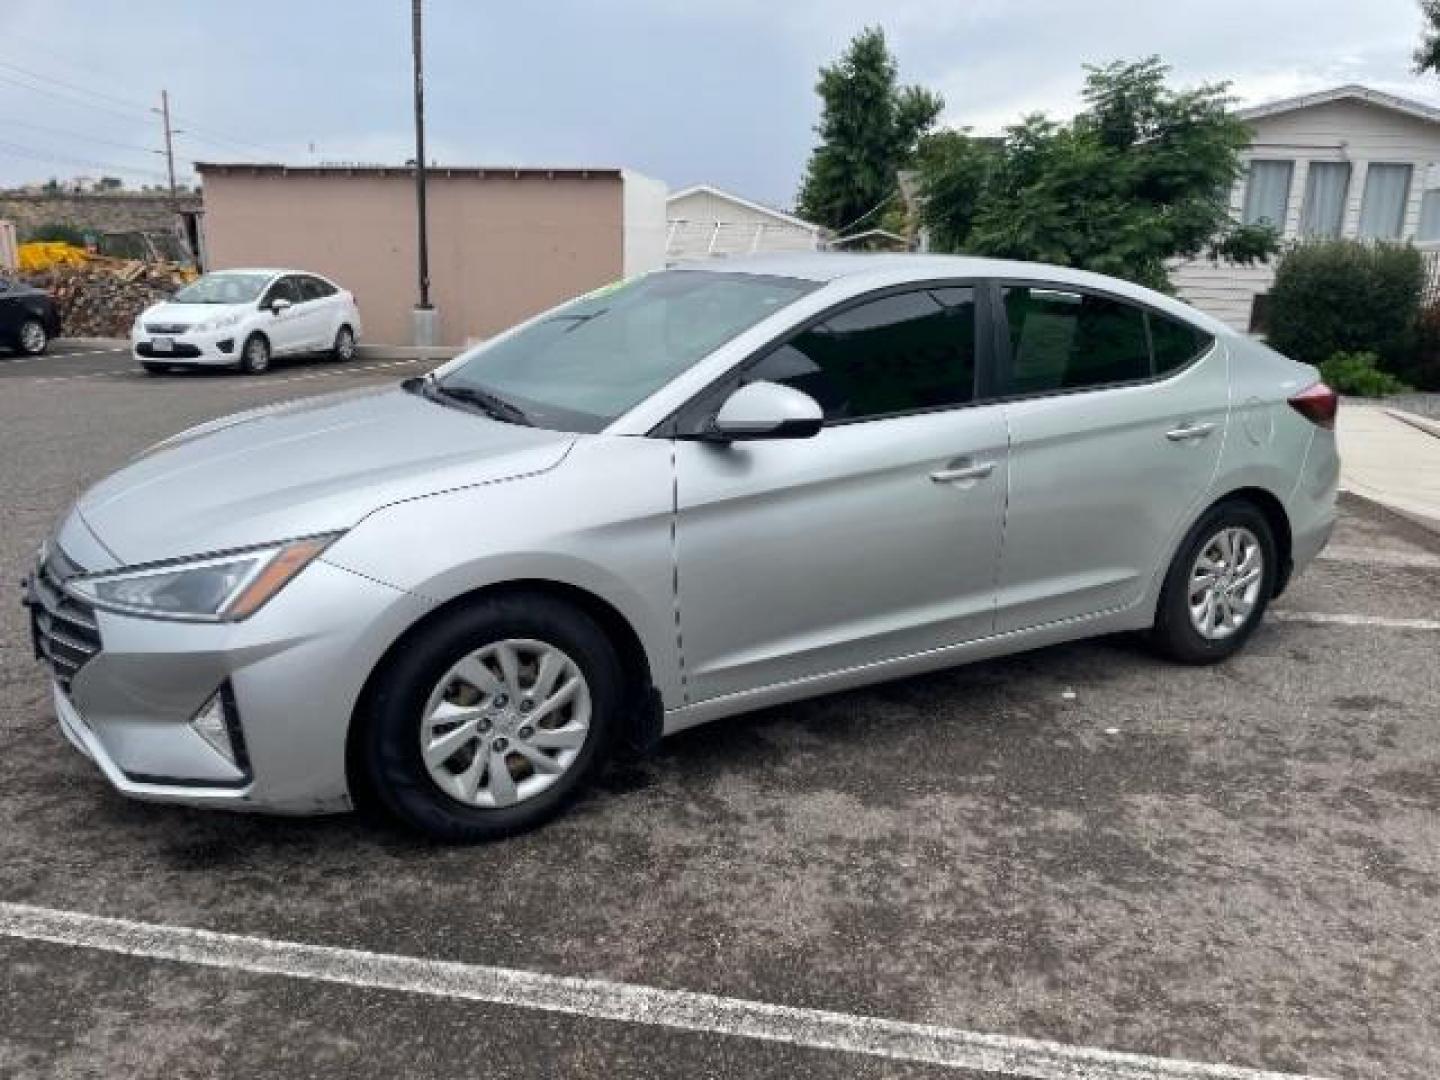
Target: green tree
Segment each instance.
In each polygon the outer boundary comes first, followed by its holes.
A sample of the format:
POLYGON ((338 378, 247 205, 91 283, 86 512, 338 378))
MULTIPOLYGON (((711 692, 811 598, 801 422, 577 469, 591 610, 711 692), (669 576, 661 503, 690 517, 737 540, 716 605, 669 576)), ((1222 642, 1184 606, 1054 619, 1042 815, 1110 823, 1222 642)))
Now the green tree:
POLYGON ((1421 41, 1413 53, 1414 70, 1417 75, 1427 72, 1440 74, 1440 0, 1420 0, 1420 6, 1425 23, 1421 41))
POLYGON ((1249 129, 1229 112, 1231 100, 1223 83, 1180 92, 1166 86, 1167 67, 1155 56, 1142 61, 1087 68, 1083 110, 1067 124, 1034 114, 1008 129, 1002 140, 977 140, 962 132, 942 132, 926 137, 918 154, 923 196, 922 218, 937 248, 1084 268, 1167 290, 1166 262, 1177 257, 1210 256, 1248 264, 1277 251, 1277 236, 1271 228, 1237 226, 1228 215, 1228 194, 1240 167, 1239 152, 1250 140, 1249 129))
POLYGON ((898 67, 879 27, 862 30, 836 64, 822 68, 816 88, 822 102, 821 118, 816 130, 821 142, 812 152, 797 200, 799 215, 832 229, 842 229, 871 213, 897 192, 897 172, 909 163, 920 136, 932 127, 944 104, 940 97, 918 86, 898 86, 898 67))

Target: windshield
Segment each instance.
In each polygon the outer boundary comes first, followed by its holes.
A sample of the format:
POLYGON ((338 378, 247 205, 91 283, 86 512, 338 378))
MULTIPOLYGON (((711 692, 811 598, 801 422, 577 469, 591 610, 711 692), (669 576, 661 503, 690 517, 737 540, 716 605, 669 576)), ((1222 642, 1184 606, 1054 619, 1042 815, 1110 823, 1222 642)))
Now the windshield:
POLYGON ((258 273, 244 273, 226 272, 206 274, 176 293, 172 300, 179 303, 200 304, 240 304, 254 302, 273 275, 258 273))
POLYGON ((440 382, 441 390, 481 390, 516 407, 536 426, 595 433, 725 342, 817 287, 817 283, 788 278, 706 271, 677 270, 651 274, 594 292, 560 307, 524 329, 474 353, 440 382))

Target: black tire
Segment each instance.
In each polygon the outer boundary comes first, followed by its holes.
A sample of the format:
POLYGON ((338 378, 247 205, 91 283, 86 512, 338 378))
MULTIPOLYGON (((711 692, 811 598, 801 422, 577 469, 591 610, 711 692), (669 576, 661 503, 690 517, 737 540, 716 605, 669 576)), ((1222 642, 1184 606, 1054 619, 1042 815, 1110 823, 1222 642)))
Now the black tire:
POLYGON ((263 374, 270 370, 271 358, 270 342, 263 334, 253 333, 246 340, 242 348, 238 368, 242 373, 254 375, 263 374))
POLYGON ((1226 659, 1242 648, 1261 621, 1274 591, 1278 566, 1277 546, 1268 519, 1253 503, 1243 500, 1225 500, 1210 508, 1197 522, 1180 545, 1167 573, 1150 636, 1151 643, 1161 654, 1178 662, 1195 665, 1213 664, 1226 659), (1225 637, 1217 639, 1203 635, 1192 620, 1190 608, 1190 576, 1201 553, 1224 529, 1246 529, 1258 541, 1263 562, 1258 594, 1243 622, 1225 637))
POLYGON ((365 771, 364 781, 383 809, 407 826, 444 842, 470 842, 499 838, 532 829, 558 814, 610 752, 625 695, 624 678, 615 650, 600 627, 582 611, 544 595, 515 593, 486 598, 453 610, 419 631, 377 677, 378 683, 359 719, 360 764, 365 771), (508 807, 483 807, 467 804, 443 791, 427 770, 420 751, 421 720, 425 702, 452 664, 491 643, 518 638, 538 640, 559 648, 575 662, 589 687, 591 705, 588 737, 570 766, 545 790, 508 807))
POLYGON ((337 331, 335 339, 331 349, 331 358, 337 361, 344 362, 352 360, 356 354, 356 343, 353 330, 349 325, 342 325, 337 331))
POLYGON ((38 356, 44 354, 48 348, 50 339, 49 334, 42 322, 37 319, 26 319, 19 327, 16 333, 16 345, 19 352, 24 355, 31 356, 38 356))
POLYGON ((159 375, 166 374, 170 370, 169 365, 158 363, 142 361, 142 367, 147 374, 152 375, 159 375))

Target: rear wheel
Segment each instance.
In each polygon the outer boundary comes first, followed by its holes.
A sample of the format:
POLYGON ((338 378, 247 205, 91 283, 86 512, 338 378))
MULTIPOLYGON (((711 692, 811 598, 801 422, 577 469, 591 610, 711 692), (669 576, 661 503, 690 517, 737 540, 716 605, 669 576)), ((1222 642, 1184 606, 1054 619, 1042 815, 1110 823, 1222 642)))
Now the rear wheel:
POLYGON ((337 332, 331 351, 333 359, 344 362, 352 360, 356 354, 356 343, 353 330, 348 326, 341 326, 337 332))
POLYGON ((262 374, 270 368, 271 353, 269 341, 261 334, 256 333, 246 339, 239 363, 239 369, 246 374, 262 374))
POLYGON ((35 356, 43 354, 47 349, 49 342, 49 335, 43 324, 39 320, 29 319, 21 324, 17 336, 17 342, 20 350, 24 355, 35 356))
POLYGON ((608 752, 623 694, 621 669, 613 647, 598 626, 585 614, 544 595, 491 597, 455 611, 422 630, 388 666, 362 720, 362 758, 370 785, 389 812, 411 827, 443 840, 472 841, 509 835, 539 825, 561 810, 608 752))
POLYGON ((1250 502, 1225 501, 1208 510, 1183 541, 1167 574, 1151 638, 1163 654, 1186 664, 1209 664, 1228 658, 1241 648, 1258 625, 1273 593, 1278 562, 1272 529, 1263 513, 1250 502))

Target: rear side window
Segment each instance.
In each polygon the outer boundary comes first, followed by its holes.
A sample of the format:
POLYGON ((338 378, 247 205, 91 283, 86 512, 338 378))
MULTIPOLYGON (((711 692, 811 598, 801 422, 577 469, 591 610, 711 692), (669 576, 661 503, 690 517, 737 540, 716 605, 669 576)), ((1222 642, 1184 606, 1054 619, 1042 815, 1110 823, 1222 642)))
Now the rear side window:
POLYGON ((1192 326, 1112 298, 1078 291, 1026 286, 1006 286, 1003 293, 1010 341, 1009 388, 1010 394, 1032 394, 1091 388, 1141 380, 1181 368, 1207 347, 1212 339, 1192 326))
POLYGON ((1214 340, 1211 336, 1191 325, 1151 312, 1146 312, 1154 356, 1154 370, 1156 375, 1168 373, 1185 366, 1207 349, 1214 340))
POLYGON ((959 286, 890 295, 844 310, 763 357, 748 373, 749 379, 773 381, 791 386, 812 396, 822 405, 827 421, 850 420, 959 405, 974 400, 976 355, 975 297, 973 288, 959 286))

